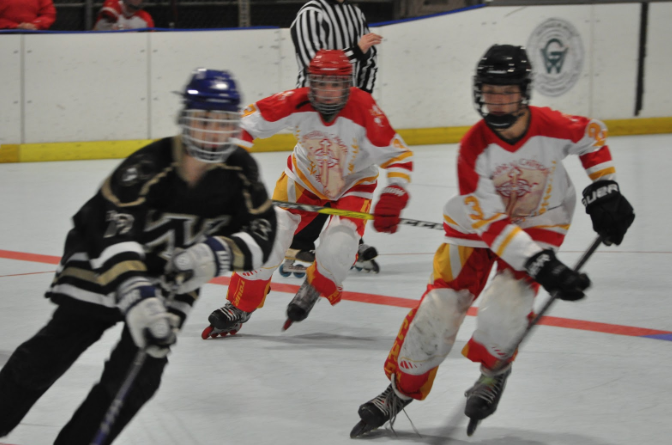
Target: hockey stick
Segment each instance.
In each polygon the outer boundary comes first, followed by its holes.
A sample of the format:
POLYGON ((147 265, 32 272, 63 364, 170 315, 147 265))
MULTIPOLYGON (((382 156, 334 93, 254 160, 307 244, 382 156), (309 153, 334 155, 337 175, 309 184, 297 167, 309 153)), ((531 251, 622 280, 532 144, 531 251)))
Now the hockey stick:
POLYGON ((95 437, 90 445, 102 445, 105 441, 111 430, 123 405, 127 395, 131 388, 147 357, 147 353, 144 349, 140 349, 137 353, 122 384, 113 401, 108 409, 95 437))
MULTIPOLYGON (((293 209, 324 214, 333 215, 359 219, 372 220, 374 219, 374 215, 368 213, 339 209, 307 204, 293 203, 281 201, 273 200, 273 202, 276 206, 288 209, 293 209)), ((439 223, 400 218, 400 224, 429 229, 443 230, 443 224, 439 223)))
MULTIPOLYGON (((510 349, 511 355, 518 349, 520 345, 525 339, 533 328, 539 323, 541 319, 548 311, 556 299, 562 294, 558 291, 556 291, 551 293, 550 297, 542 307, 535 317, 530 323, 525 330, 519 337, 514 344, 515 346, 510 349)), ((573 269, 576 273, 580 271, 588 260, 597 249, 603 241, 602 237, 598 236, 583 254, 573 269)), ((501 370, 507 364, 501 364, 495 368, 495 371, 501 370)))
MULTIPOLYGON (((110 405, 96 434, 90 445, 102 445, 108 436, 131 389, 147 357, 147 353, 145 349, 139 349, 135 356, 133 361, 121 386, 110 405)), ((172 301, 175 295, 177 289, 184 279, 181 275, 177 275, 171 287, 170 293, 166 302, 172 301)))
MULTIPOLYGON (((531 331, 541 320, 548 311, 552 305, 562 294, 558 291, 554 291, 533 319, 526 328, 524 332, 518 337, 509 350, 508 356, 512 356, 518 349, 523 342, 529 335, 531 331)), ((573 269, 575 272, 579 272, 603 241, 602 237, 598 236, 583 254, 573 269)), ((467 429, 467 435, 471 436, 474 432, 479 424, 480 420, 470 419, 467 429)), ((508 365, 508 361, 501 361, 492 371, 495 375, 508 365)))

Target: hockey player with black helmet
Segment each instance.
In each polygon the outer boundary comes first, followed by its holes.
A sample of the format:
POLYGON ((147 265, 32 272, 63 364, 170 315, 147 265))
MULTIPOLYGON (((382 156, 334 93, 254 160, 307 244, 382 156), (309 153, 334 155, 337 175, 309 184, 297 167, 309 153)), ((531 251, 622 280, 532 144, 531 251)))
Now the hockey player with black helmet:
POLYGON ((181 94, 184 105, 179 117, 182 134, 158 140, 138 150, 123 161, 104 182, 96 195, 83 205, 73 219, 74 226, 67 236, 64 253, 54 279, 46 295, 57 307, 51 319, 37 334, 17 348, 0 372, 0 438, 10 433, 37 401, 89 346, 98 341, 104 332, 120 321, 125 323, 120 339, 105 364, 101 378, 56 438, 55 445, 89 445, 93 440, 138 351, 143 348, 147 355, 104 442, 109 445, 158 388, 171 345, 204 284, 214 277, 233 270, 246 271, 256 269, 267 260, 273 245, 276 228, 275 210, 260 179, 256 163, 246 150, 237 145, 240 134, 240 95, 235 81, 227 71, 198 69, 181 94))
POLYGON ((596 231, 607 244, 620 244, 634 217, 633 210, 616 183, 616 169, 606 142, 607 128, 603 122, 530 105, 532 68, 524 47, 510 45, 492 45, 478 63, 473 85, 474 105, 483 119, 471 128, 461 141, 457 160, 459 193, 444 205, 445 239, 435 254, 432 279, 418 304, 406 317, 385 363, 385 373, 391 383, 384 392, 359 408, 360 421, 350 433, 354 438, 395 420, 395 415, 413 400, 424 400, 430 392, 438 367, 450 352, 467 311, 477 297, 481 298, 475 332, 462 351, 463 356, 480 365, 481 376, 467 392, 466 416, 471 419, 470 429, 495 412, 511 370, 516 342, 528 325, 534 299, 540 285, 550 292, 558 292, 561 300, 573 301, 581 299, 590 284, 588 277, 567 267, 555 256, 570 226, 576 200, 576 192, 561 160, 570 155, 578 155, 592 183, 583 191, 584 204, 596 231), (496 263, 497 272, 490 285, 484 289, 491 270, 496 263))

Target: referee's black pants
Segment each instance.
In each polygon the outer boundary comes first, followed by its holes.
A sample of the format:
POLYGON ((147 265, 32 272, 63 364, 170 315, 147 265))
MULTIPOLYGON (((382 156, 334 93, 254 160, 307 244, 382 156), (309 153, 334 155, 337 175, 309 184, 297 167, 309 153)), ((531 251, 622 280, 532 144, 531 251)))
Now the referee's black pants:
MULTIPOLYGON (((105 331, 120 321, 120 317, 96 315, 79 303, 66 301, 57 308, 49 322, 33 337, 18 347, 0 372, 0 437, 7 435, 16 427, 34 404, 67 370, 88 347, 100 339, 105 331)), ((92 388, 85 400, 59 434, 54 445, 90 445, 110 405, 122 383, 138 350, 126 326, 120 339, 106 362, 100 381, 92 388)), ((129 393, 107 438, 105 444, 111 443, 144 404, 151 398, 158 388, 168 358, 156 359, 148 356, 129 393)))

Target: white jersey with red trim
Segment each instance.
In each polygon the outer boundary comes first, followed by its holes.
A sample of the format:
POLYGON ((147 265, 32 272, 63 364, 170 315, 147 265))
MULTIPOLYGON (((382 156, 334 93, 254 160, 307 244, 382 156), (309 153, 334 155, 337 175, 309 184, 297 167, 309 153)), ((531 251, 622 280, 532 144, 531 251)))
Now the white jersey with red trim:
POLYGON ((241 121, 243 145, 251 148, 253 139, 269 137, 284 129, 291 129, 297 141, 292 154, 288 159, 285 173, 298 184, 322 199, 335 201, 346 195, 371 199, 377 182, 378 172, 376 165, 386 169, 389 183, 399 185, 405 189, 410 182, 413 153, 390 125, 387 118, 370 94, 352 86, 347 104, 330 123, 326 123, 310 103, 308 97, 308 88, 300 88, 276 94, 248 106, 245 110, 241 121))
POLYGON ((458 156, 458 168, 459 194, 448 201, 444 207, 444 225, 447 243, 476 247, 487 247, 517 270, 523 270, 525 261, 531 256, 547 247, 559 247, 568 231, 575 208, 576 191, 561 161, 569 155, 578 155, 592 181, 603 179, 615 180, 615 170, 609 149, 606 144, 607 128, 601 121, 584 117, 566 115, 552 109, 530 106, 530 122, 526 134, 514 144, 509 144, 503 140, 482 120, 471 128, 461 141, 458 156))
POLYGON ((154 22, 150 14, 146 11, 142 9, 132 13, 128 11, 122 0, 105 0, 102 8, 97 18, 97 22, 94 26, 93 30, 102 31, 150 28, 154 28, 154 22))

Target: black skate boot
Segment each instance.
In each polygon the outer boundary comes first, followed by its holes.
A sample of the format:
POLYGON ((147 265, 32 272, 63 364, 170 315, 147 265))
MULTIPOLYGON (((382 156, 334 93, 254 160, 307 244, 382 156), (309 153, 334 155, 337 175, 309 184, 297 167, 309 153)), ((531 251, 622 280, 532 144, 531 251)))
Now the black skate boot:
POLYGON ((361 419, 359 423, 353 428, 350 434, 351 438, 359 437, 382 426, 389 421, 392 428, 397 414, 407 406, 413 399, 411 398, 401 398, 393 388, 393 384, 390 384, 384 392, 368 402, 365 403, 359 407, 358 413, 361 419))
POLYGON ((378 263, 374 259, 379 255, 375 247, 364 244, 360 244, 358 250, 358 256, 357 260, 353 266, 357 271, 363 271, 369 273, 379 273, 380 269, 378 263))
POLYGON ((315 260, 315 255, 314 251, 292 249, 288 249, 286 253, 284 262, 280 265, 279 272, 282 277, 289 277, 293 274, 297 278, 305 278, 306 270, 315 260))
POLYGON ((504 370, 494 375, 481 367, 482 374, 472 387, 465 392, 465 397, 467 397, 467 402, 465 410, 465 414, 470 420, 467 430, 468 437, 473 434, 480 421, 493 414, 496 410, 502 394, 505 388, 507 379, 511 373, 511 364, 504 370))
POLYGON ((232 303, 227 301, 226 305, 212 312, 208 318, 210 325, 202 333, 202 338, 207 339, 208 337, 215 338, 219 336, 224 337, 227 335, 235 335, 241 328, 243 324, 250 319, 252 313, 241 310, 235 307, 232 303))
POLYGON ((287 308, 287 316, 288 318, 283 327, 283 331, 289 328, 293 322, 299 322, 305 320, 320 296, 320 293, 306 280, 301 286, 295 296, 289 304, 287 308))

